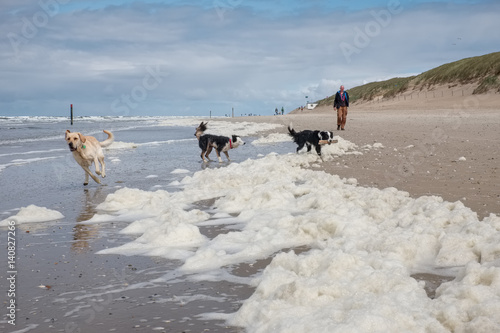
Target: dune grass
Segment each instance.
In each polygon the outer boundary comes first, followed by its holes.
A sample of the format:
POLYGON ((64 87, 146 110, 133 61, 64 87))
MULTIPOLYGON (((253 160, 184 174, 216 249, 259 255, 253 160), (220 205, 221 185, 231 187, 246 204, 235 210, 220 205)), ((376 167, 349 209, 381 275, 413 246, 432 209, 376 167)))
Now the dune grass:
MULTIPOLYGON (((496 52, 481 56, 467 58, 440 66, 415 76, 400 78, 393 78, 385 81, 373 82, 352 88, 348 90, 350 97, 350 102, 353 103, 359 100, 364 100, 368 101, 378 97, 387 98, 395 96, 406 91, 411 87, 415 89, 427 89, 435 85, 444 84, 458 84, 477 83, 477 87, 472 94, 479 94, 486 93, 490 91, 500 91, 500 52, 496 52)), ((329 104, 333 104, 334 94, 317 102, 320 105, 329 104)))

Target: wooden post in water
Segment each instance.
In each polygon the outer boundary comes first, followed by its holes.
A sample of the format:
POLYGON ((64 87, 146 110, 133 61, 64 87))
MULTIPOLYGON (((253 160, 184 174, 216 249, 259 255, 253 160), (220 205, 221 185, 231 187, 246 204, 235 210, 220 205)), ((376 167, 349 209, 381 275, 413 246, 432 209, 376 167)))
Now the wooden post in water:
POLYGON ((232 118, 234 118, 234 106, 232 109, 232 118))
POLYGON ((71 121, 71 125, 73 125, 73 106, 71 103, 70 108, 70 113, 71 121))

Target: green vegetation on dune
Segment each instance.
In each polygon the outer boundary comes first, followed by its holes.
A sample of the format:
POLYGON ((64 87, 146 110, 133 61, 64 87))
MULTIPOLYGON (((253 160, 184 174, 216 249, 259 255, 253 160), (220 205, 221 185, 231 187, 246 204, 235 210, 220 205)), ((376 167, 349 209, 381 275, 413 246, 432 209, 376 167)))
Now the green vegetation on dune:
MULTIPOLYGON (((414 77, 398 78, 394 78, 384 81, 377 82, 373 82, 360 86, 349 89, 350 102, 353 103, 359 100, 371 100, 376 97, 380 96, 387 97, 391 97, 407 90, 410 82, 414 77)), ((333 102, 335 95, 332 95, 323 100, 319 101, 319 104, 333 104, 333 102)))
MULTIPOLYGON (((350 102, 353 103, 359 100, 372 100, 377 97, 388 98, 395 96, 406 91, 411 87, 417 89, 427 89, 435 85, 446 84, 462 84, 475 83, 478 84, 472 94, 479 94, 486 93, 490 91, 500 91, 500 52, 497 52, 477 57, 467 58, 440 66, 415 76, 400 78, 393 78, 385 81, 373 82, 352 88, 348 89, 350 96, 350 102)), ((334 94, 322 100, 318 101, 319 105, 333 104, 334 94)))
POLYGON ((415 84, 419 86, 422 85, 431 86, 436 84, 457 83, 464 84, 478 81, 480 82, 487 77, 500 75, 500 51, 482 56, 467 58, 458 61, 443 65, 425 72, 416 77, 415 84))
POLYGON ((484 78, 480 81, 480 83, 473 92, 473 94, 481 94, 486 93, 489 91, 495 91, 500 92, 500 81, 498 73, 497 75, 491 75, 484 78))

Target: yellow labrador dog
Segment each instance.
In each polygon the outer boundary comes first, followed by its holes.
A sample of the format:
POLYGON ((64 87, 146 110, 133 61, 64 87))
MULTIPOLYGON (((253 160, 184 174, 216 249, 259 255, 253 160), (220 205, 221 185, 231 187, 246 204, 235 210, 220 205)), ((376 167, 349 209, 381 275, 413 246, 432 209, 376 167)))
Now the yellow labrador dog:
POLYGON ((102 147, 106 147, 112 144, 114 140, 114 136, 111 132, 104 130, 103 132, 107 134, 108 138, 102 142, 99 142, 95 137, 89 136, 85 136, 78 132, 71 133, 68 129, 65 134, 65 138, 70 150, 73 154, 73 156, 76 161, 85 171, 85 178, 84 185, 88 185, 89 175, 95 182, 100 184, 100 180, 93 174, 89 168, 93 163, 95 164, 96 174, 100 175, 104 178, 106 176, 105 171, 105 165, 102 147), (102 172, 99 164, 101 164, 102 172))

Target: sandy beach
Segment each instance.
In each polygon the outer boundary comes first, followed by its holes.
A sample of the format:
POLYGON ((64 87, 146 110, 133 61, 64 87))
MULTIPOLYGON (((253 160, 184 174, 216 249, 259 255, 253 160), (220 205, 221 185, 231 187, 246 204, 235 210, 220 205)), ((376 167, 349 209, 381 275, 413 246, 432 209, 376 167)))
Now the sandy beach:
MULTIPOLYGON (((423 103, 401 105, 378 103, 354 105, 350 108, 345 132, 336 130, 336 116, 329 106, 280 116, 260 116, 213 119, 209 121, 271 123, 284 125, 276 129, 259 132, 258 136, 287 133, 286 126, 292 122, 295 130, 312 129, 330 130, 357 147, 321 161, 314 153, 295 155, 293 143, 281 141, 275 146, 248 145, 231 152, 234 163, 200 163, 197 146, 188 140, 180 140, 178 158, 171 162, 172 146, 156 143, 164 134, 164 128, 123 131, 121 137, 128 144, 142 138, 147 144, 107 152, 110 170, 104 186, 81 187, 81 178, 71 179, 74 168, 71 156, 54 163, 38 164, 29 177, 10 167, 2 175, 16 184, 31 181, 32 189, 25 201, 62 212, 65 218, 58 222, 20 225, 17 236, 20 272, 18 330, 40 332, 50 329, 69 332, 86 331, 237 332, 258 331, 259 324, 280 327, 276 331, 287 331, 286 306, 272 306, 286 301, 311 310, 296 326, 314 324, 321 313, 315 310, 323 297, 316 297, 316 288, 323 289, 333 297, 326 305, 340 308, 339 313, 351 313, 350 301, 359 295, 361 319, 369 321, 376 308, 369 302, 383 302, 391 314, 409 314, 426 311, 431 304, 446 313, 448 298, 439 295, 467 284, 466 273, 456 278, 456 271, 440 270, 444 267, 467 267, 467 276, 476 276, 481 286, 491 288, 486 271, 497 261, 495 232, 486 240, 497 219, 487 217, 500 212, 498 178, 500 111, 495 109, 495 95, 480 108, 470 109, 466 100, 458 101, 463 107, 445 108, 445 101, 428 110, 423 103), (472 249, 460 245, 463 241, 477 236, 440 225, 445 221, 472 224, 484 238, 472 249), (379 251, 387 254, 386 268, 372 271, 373 262, 380 262, 379 251), (59 169, 58 180, 45 186, 43 175, 50 174, 59 169), (281 275, 283 270, 294 275, 288 287, 281 275), (419 265, 433 251, 431 265, 423 269, 419 265), (434 303, 438 287, 449 280, 453 282, 440 292, 434 303), (396 190, 378 191, 390 187, 409 193, 410 200, 396 190), (407 226, 394 228, 392 224, 410 220, 407 226), (338 289, 353 293, 339 298, 338 289), (472 211, 453 204, 459 200, 472 211), (332 175, 303 170, 303 166, 332 175), (360 281, 353 281, 349 274, 359 275, 360 281), (358 242, 359 250, 353 249, 351 242, 358 242), (295 272, 295 267, 303 267, 305 272, 295 272), (360 267, 348 266, 353 259, 360 267), (259 158, 272 151, 278 154, 259 158), (416 232, 423 227, 428 233, 416 232), (376 246, 377 251, 364 250, 376 246), (309 265, 317 261, 324 265, 309 265)), ((474 286, 465 286, 472 291, 449 301, 465 310, 474 286)), ((460 325, 460 318, 451 315, 446 327, 435 330, 447 332, 460 325)), ((432 310, 417 325, 437 325, 432 310)), ((13 213, 17 186, 7 207, 13 213)), ((353 325, 360 322, 339 318, 338 323, 353 325)), ((382 314, 380 318, 387 326, 393 317, 382 314)), ((486 332, 497 324, 492 323, 475 331, 486 332)), ((405 320, 394 320, 398 328, 405 327, 405 320)), ((3 321, 0 328, 14 331, 3 321)), ((482 307, 478 313, 487 313, 489 307, 482 307)), ((319 319, 328 322, 329 314, 319 319)), ((488 290, 484 295, 496 297, 488 290)))
MULTIPOLYGON (((336 115, 331 107, 318 107, 312 110, 298 111, 282 116, 240 117, 230 119, 234 121, 250 121, 288 125, 291 121, 296 130, 313 129, 331 130, 360 147, 380 143, 385 148, 377 150, 367 150, 363 155, 344 155, 336 161, 321 163, 321 170, 347 178, 356 178, 359 185, 380 188, 392 187, 409 192, 413 198, 425 195, 437 195, 450 202, 461 201, 483 218, 491 213, 500 214, 499 166, 500 152, 498 145, 500 141, 500 94, 483 95, 478 97, 470 95, 452 99, 447 98, 439 99, 433 101, 412 99, 382 103, 376 102, 356 104, 349 108, 346 131, 336 131, 336 115)), ((282 128, 281 132, 286 133, 286 128, 282 128)), ((448 89, 443 90, 450 96, 448 89)), ((441 89, 435 92, 440 95, 441 89)))

